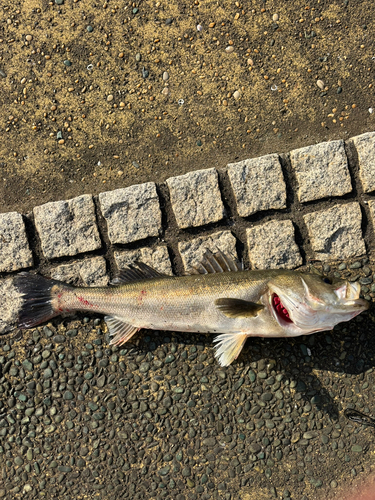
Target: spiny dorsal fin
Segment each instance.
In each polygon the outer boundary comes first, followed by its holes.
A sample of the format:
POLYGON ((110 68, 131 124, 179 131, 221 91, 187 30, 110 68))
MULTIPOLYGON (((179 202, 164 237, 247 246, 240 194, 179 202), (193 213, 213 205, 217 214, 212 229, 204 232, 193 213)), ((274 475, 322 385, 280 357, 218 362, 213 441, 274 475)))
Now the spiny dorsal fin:
POLYGON ((233 298, 221 298, 215 300, 215 304, 220 311, 226 316, 230 318, 247 317, 255 317, 266 306, 249 301, 233 298))
POLYGON ((222 253, 218 248, 214 254, 210 249, 206 249, 201 262, 194 267, 190 274, 206 274, 211 273, 234 272, 243 270, 243 264, 235 260, 231 257, 222 253))
POLYGON ((108 327, 109 333, 112 338, 110 342, 111 345, 120 345, 128 341, 139 329, 138 327, 135 327, 123 321, 123 319, 118 317, 112 316, 105 316, 104 319, 108 327))
POLYGON ((165 275, 157 271, 153 268, 142 262, 137 261, 134 265, 130 265, 126 268, 119 271, 115 277, 111 280, 110 285, 119 285, 127 283, 134 281, 139 281, 148 279, 164 277, 165 275))

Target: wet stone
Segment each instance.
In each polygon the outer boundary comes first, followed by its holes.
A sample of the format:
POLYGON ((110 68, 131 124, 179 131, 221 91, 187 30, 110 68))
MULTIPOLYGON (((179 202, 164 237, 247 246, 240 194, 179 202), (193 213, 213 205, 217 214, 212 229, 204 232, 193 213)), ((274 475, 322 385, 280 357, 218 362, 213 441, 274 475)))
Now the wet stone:
POLYGON ((351 449, 352 452, 361 453, 363 450, 362 446, 358 445, 353 445, 351 449))
POLYGON ((314 487, 319 488, 323 485, 321 484, 323 484, 321 480, 316 478, 310 478, 310 482, 314 487))
POLYGON ((53 376, 53 370, 52 372, 51 368, 46 368, 43 373, 43 377, 46 379, 52 378, 53 376))
POLYGON ((144 362, 140 364, 139 371, 142 373, 146 373, 150 368, 150 364, 148 362, 144 362))
POLYGON ((97 380, 97 386, 100 388, 104 387, 104 386, 106 383, 106 377, 107 376, 104 375, 100 376, 97 380))
POLYGON ((164 362, 166 363, 170 363, 174 361, 176 359, 174 355, 172 354, 168 354, 165 359, 164 362))
POLYGON ((27 371, 31 372, 33 369, 33 365, 30 361, 26 359, 22 363, 23 368, 27 371))
POLYGON ((63 343, 67 340, 66 339, 63 335, 55 335, 52 340, 53 340, 54 343, 59 343, 57 344, 63 343))

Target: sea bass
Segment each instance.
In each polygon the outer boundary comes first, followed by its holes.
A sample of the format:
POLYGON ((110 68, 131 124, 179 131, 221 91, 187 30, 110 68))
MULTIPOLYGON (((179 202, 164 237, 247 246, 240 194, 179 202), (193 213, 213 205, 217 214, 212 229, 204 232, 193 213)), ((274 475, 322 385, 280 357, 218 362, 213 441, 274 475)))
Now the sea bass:
POLYGON ((215 354, 221 366, 229 366, 238 356, 248 336, 283 337, 304 335, 332 329, 338 323, 349 320, 369 308, 369 302, 360 298, 360 284, 337 279, 333 281, 324 276, 287 270, 243 270, 241 265, 219 252, 214 254, 208 252, 194 274, 176 277, 163 275, 142 262, 121 271, 108 287, 76 287, 54 280, 24 272, 17 275, 14 282, 23 297, 23 304, 19 318, 19 328, 32 327, 63 313, 86 311, 103 314, 111 336, 111 344, 120 345, 127 341, 140 329, 165 330, 191 332, 220 333, 214 340, 217 344, 215 354))

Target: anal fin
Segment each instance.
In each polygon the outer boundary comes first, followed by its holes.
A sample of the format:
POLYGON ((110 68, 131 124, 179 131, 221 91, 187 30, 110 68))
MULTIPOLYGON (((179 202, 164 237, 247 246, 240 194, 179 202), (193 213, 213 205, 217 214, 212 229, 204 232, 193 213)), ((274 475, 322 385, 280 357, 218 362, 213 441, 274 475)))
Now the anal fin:
POLYGON ((234 333, 230 334, 222 334, 215 338, 213 342, 217 342, 215 357, 218 358, 219 364, 222 366, 229 366, 239 355, 242 349, 247 337, 247 333, 234 333))
POLYGON ((135 327, 125 322, 122 318, 114 316, 105 316, 104 319, 109 329, 109 333, 112 338, 110 342, 111 345, 121 345, 129 340, 139 329, 138 327, 135 327))

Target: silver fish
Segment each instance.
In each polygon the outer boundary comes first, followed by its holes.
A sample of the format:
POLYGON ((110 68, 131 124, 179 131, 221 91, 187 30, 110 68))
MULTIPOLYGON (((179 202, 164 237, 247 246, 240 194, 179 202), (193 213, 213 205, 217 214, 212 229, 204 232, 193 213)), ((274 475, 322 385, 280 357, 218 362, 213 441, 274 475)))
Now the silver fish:
POLYGON ((213 340, 217 343, 215 355, 221 366, 228 366, 239 354, 247 338, 252 336, 271 337, 284 337, 304 335, 332 329, 338 323, 349 320, 369 308, 369 302, 360 298, 360 284, 337 279, 332 282, 328 277, 288 270, 243 270, 241 266, 220 252, 213 254, 208 251, 196 274, 178 277, 163 275, 145 264, 139 263, 120 272, 108 287, 74 287, 61 282, 28 273, 19 273, 14 282, 24 300, 19 319, 19 328, 29 328, 60 314, 78 311, 87 311, 104 314, 111 337, 111 344, 121 344, 127 341, 141 328, 189 332, 207 332, 220 334, 213 340))

